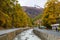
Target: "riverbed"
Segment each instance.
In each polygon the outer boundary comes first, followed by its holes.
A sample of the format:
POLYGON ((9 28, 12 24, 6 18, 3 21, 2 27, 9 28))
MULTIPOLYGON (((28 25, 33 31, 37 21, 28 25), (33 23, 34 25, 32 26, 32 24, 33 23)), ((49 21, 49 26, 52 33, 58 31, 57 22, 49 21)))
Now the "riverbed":
POLYGON ((40 38, 36 36, 33 32, 33 29, 28 29, 30 30, 27 30, 16 36, 14 40, 42 40, 40 38))

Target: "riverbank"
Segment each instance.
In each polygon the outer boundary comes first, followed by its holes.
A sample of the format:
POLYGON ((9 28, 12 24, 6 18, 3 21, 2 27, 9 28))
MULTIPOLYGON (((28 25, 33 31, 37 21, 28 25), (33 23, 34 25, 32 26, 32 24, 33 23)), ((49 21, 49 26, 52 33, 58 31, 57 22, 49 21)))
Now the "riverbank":
POLYGON ((55 32, 51 30, 39 29, 35 28, 37 29, 34 29, 33 31, 37 36, 43 40, 60 40, 60 32, 55 32))
POLYGON ((0 40, 13 40, 17 35, 26 30, 28 30, 28 28, 16 28, 14 29, 3 30, 0 30, 0 40))

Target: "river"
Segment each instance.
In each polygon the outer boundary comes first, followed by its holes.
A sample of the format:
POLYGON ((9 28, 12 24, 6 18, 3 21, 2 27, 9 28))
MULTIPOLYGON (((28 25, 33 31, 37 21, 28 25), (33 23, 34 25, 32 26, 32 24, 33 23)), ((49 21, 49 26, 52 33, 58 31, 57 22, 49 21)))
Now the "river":
POLYGON ((14 40, 42 40, 40 38, 36 36, 33 32, 33 29, 28 29, 30 30, 27 30, 16 36, 14 40))

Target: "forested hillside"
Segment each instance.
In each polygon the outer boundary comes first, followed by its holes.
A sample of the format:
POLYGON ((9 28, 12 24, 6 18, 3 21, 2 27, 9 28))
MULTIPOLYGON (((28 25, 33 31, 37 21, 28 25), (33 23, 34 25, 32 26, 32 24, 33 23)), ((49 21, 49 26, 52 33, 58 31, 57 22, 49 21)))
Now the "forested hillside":
POLYGON ((27 13, 30 18, 34 18, 40 14, 44 13, 43 12, 43 8, 39 7, 41 8, 32 7, 24 6, 22 7, 25 12, 27 13))

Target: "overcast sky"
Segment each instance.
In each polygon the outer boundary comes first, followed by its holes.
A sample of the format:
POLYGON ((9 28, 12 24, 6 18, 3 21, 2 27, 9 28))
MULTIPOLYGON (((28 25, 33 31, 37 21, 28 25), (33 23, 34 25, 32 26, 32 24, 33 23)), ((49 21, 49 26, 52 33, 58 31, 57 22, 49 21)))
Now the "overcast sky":
POLYGON ((35 7, 35 5, 37 5, 43 8, 44 8, 44 6, 47 0, 19 0, 20 5, 22 6, 26 6, 35 7))

